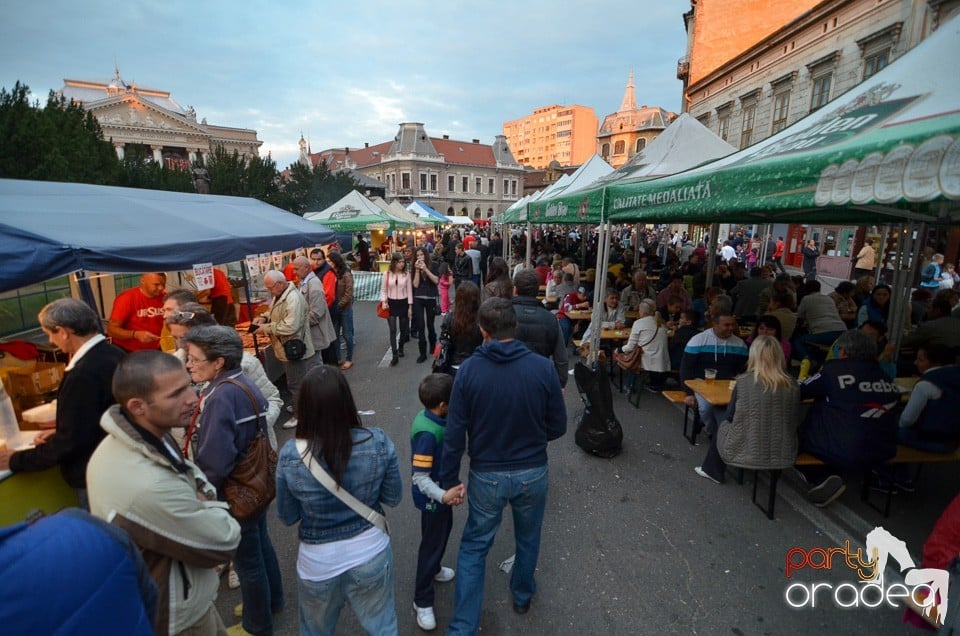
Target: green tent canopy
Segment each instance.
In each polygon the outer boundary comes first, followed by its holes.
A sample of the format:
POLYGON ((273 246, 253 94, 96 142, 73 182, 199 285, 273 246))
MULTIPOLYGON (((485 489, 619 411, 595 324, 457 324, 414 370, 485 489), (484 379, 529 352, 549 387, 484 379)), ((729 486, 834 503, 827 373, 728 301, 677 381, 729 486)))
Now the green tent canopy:
POLYGON ((613 222, 665 222, 808 223, 827 222, 857 224, 915 221, 945 224, 960 220, 960 83, 934 71, 946 61, 960 58, 960 18, 954 18, 902 57, 819 110, 764 141, 717 161, 676 175, 648 181, 614 181, 606 186, 605 208, 613 222))
POLYGON ((342 232, 352 232, 377 229, 390 230, 414 228, 416 224, 410 221, 399 219, 389 214, 356 190, 352 190, 338 201, 324 210, 317 212, 308 212, 303 215, 304 219, 320 223, 335 231, 342 232))

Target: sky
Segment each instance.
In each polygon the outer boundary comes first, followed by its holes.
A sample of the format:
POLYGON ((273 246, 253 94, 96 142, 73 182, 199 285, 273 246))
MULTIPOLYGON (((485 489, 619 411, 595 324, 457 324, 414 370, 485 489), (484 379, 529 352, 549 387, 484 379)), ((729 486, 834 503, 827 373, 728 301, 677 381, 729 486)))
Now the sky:
POLYGON ((588 2, 532 0, 461 2, 363 0, 355 2, 289 0, 124 2, 41 0, 9 4, 0 21, 0 85, 9 91, 18 80, 30 87, 34 97, 44 102, 49 91, 61 89, 64 78, 110 80, 115 63, 125 81, 167 91, 184 108, 190 105, 212 124, 255 129, 263 143, 259 154, 272 156, 281 170, 297 159, 301 130, 314 152, 329 148, 381 143, 396 135, 400 122, 423 122, 429 135, 492 143, 505 122, 528 115, 536 108, 553 104, 592 106, 600 120, 619 108, 630 70, 634 72, 637 103, 680 113, 682 83, 676 79, 677 60, 685 55, 686 39, 682 14, 690 9, 690 0, 592 0, 588 2))

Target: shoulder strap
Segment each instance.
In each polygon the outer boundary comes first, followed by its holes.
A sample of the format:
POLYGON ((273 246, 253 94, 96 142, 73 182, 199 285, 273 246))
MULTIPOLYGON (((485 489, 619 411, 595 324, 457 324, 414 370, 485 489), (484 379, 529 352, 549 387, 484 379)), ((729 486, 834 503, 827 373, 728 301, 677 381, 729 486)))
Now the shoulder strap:
POLYGON ((385 533, 389 535, 389 528, 385 516, 366 505, 344 489, 340 488, 326 470, 314 459, 307 446, 306 440, 296 439, 295 443, 297 450, 303 461, 317 481, 342 502, 364 519, 385 533))
POLYGON ((233 378, 226 378, 220 383, 230 383, 239 387, 246 393, 252 404, 257 421, 257 426, 258 432, 266 435, 266 431, 264 430, 260 407, 252 393, 247 386, 233 378))

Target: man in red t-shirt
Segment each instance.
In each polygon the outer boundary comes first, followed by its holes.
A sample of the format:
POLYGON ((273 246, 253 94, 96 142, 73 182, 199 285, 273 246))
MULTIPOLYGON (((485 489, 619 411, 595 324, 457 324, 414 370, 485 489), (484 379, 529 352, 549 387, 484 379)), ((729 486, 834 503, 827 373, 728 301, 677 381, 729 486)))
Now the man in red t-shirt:
POLYGON ((786 273, 782 260, 784 252, 785 245, 783 237, 779 236, 775 244, 775 250, 772 259, 774 266, 782 273, 786 273))
POLYGON ((477 240, 475 231, 472 231, 464 237, 463 241, 464 251, 469 250, 475 241, 477 240))
POLYGON ((164 276, 159 273, 148 273, 141 276, 139 287, 128 289, 117 296, 114 302, 107 328, 107 332, 114 344, 127 351, 160 349, 160 337, 163 326, 164 276))

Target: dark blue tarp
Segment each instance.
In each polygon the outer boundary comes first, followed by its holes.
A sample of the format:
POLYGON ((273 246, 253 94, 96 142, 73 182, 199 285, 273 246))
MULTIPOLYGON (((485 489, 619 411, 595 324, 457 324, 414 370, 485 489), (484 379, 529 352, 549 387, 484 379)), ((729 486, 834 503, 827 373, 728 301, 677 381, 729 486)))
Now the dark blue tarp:
POLYGON ((81 270, 108 273, 185 270, 198 263, 221 264, 241 260, 248 254, 305 248, 334 241, 334 233, 328 228, 252 198, 203 195, 80 184, 0 179, 0 291, 6 291, 81 270))

